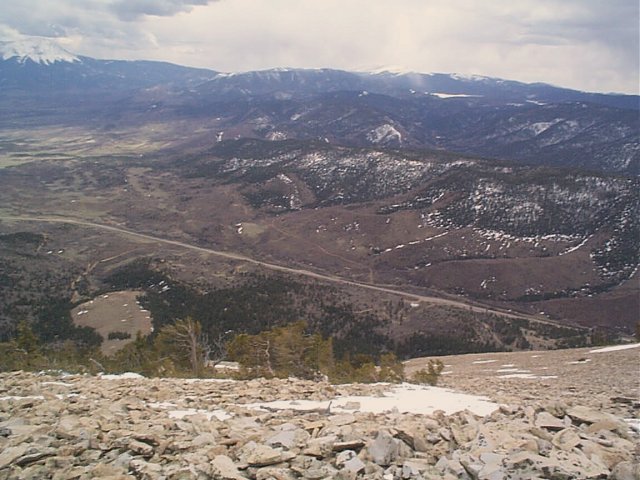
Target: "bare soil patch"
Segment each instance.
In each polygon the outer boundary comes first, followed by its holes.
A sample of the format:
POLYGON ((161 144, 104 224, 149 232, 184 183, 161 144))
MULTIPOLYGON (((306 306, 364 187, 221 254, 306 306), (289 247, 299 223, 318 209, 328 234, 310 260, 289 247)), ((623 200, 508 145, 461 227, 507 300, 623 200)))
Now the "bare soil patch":
POLYGON ((104 294, 80 305, 72 310, 72 319, 77 326, 86 326, 94 328, 104 339, 101 349, 105 355, 112 355, 129 343, 134 340, 139 331, 143 336, 151 333, 152 329, 150 313, 142 308, 135 299, 140 292, 134 291, 121 291, 104 294), (123 332, 132 335, 127 339, 108 339, 108 335, 113 332, 123 332))

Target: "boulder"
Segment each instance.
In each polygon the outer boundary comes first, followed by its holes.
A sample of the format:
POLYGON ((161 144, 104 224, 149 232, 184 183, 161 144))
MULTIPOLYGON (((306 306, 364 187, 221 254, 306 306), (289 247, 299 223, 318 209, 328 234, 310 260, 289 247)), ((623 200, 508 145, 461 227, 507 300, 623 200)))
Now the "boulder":
POLYGON ((16 460, 24 455, 28 450, 28 446, 24 445, 19 445, 4 449, 0 454, 0 470, 4 468, 13 464, 16 460))
POLYGON ((380 431, 374 441, 370 442, 367 448, 369 458, 377 465, 386 466, 391 464, 398 457, 399 449, 399 441, 395 439, 386 431, 380 431))
POLYGON ((340 415, 334 415, 329 418, 329 424, 336 426, 350 425, 356 422, 356 417, 352 414, 342 414, 340 415))
POLYGON ((324 436, 311 439, 307 444, 306 448, 303 451, 304 454, 318 458, 323 458, 328 456, 332 453, 334 444, 336 443, 337 438, 334 434, 329 436, 324 436))
POLYGON ((358 454, 354 451, 350 450, 345 450, 338 453, 335 458, 335 465, 339 467, 340 466, 346 461, 352 458, 358 454))
POLYGON ((458 445, 463 445, 473 439, 477 435, 478 429, 476 425, 471 425, 471 424, 460 426, 453 424, 450 427, 452 435, 454 439, 458 445))
POLYGON ((216 445, 217 441, 217 436, 212 433, 208 432, 204 432, 196 436, 191 442, 193 446, 197 448, 202 447, 209 445, 216 445))
POLYGON ((507 477, 506 472, 503 467, 504 454, 485 452, 480 455, 480 460, 482 467, 478 473, 478 480, 501 480, 507 477))
POLYGON ((564 402, 555 400, 551 402, 544 405, 544 410, 553 416, 558 417, 564 417, 566 414, 567 406, 564 402))
POLYGON ((607 431, 616 432, 622 436, 627 437, 629 433, 629 427, 623 420, 612 417, 612 418, 600 420, 593 423, 588 427, 586 431, 590 433, 595 433, 599 432, 603 430, 607 431))
POLYGON ((567 415, 572 419, 577 422, 582 423, 593 424, 598 422, 610 420, 614 420, 616 418, 614 416, 603 412, 598 411, 585 406, 578 405, 572 407, 567 410, 567 415))
POLYGON ((537 414, 536 418, 534 423, 536 427, 540 428, 544 428, 548 430, 563 430, 566 426, 563 420, 554 416, 546 411, 544 411, 537 414))
POLYGON ((270 467, 264 467, 266 468, 261 468, 256 471, 255 476, 256 480, 296 480, 289 469, 270 467))
POLYGON ((333 443, 332 450, 335 452, 340 452, 344 450, 358 450, 362 448, 365 444, 364 440, 358 439, 353 440, 343 441, 333 443))
POLYGON ((622 445, 615 446, 612 442, 610 446, 603 446, 600 442, 583 439, 581 442, 581 448, 585 455, 592 460, 595 458, 599 459, 599 462, 611 470, 613 468, 618 464, 631 459, 633 448, 629 445, 626 446, 622 445))
POLYGON ((315 458, 306 456, 299 456, 291 461, 291 470, 295 472, 303 478, 311 480, 318 480, 327 478, 334 478, 338 471, 334 467, 315 458))
POLYGON ((129 478, 126 475, 127 469, 118 468, 112 465, 98 464, 90 470, 91 478, 98 478, 102 479, 115 478, 129 478))
POLYGON ((38 445, 36 446, 32 446, 28 448, 26 452, 14 461, 15 465, 22 467, 25 467, 31 464, 39 461, 44 458, 54 456, 57 450, 47 447, 42 447, 38 445))
POLYGON ((157 479, 161 477, 163 468, 160 464, 147 462, 147 461, 139 459, 135 459, 130 462, 130 467, 136 474, 136 478, 144 480, 153 480, 157 479))
POLYGON ((467 453, 464 453, 460 455, 458 460, 468 474, 474 479, 479 479, 479 473, 484 466, 479 459, 467 453))
POLYGON ((267 439, 266 444, 277 447, 283 447, 289 450, 295 447, 303 446, 308 441, 310 437, 309 433, 304 430, 294 426, 293 428, 283 429, 267 439))
POLYGON ((366 466, 362 460, 356 456, 348 460, 343 463, 343 469, 349 472, 358 473, 362 472, 366 466))
POLYGON ((153 446, 146 443, 135 440, 131 440, 128 444, 128 449, 135 454, 140 455, 144 457, 149 457, 153 456, 154 450, 153 446))
POLYGON ((599 462, 590 460, 579 449, 575 449, 570 452, 559 450, 555 450, 550 453, 549 457, 551 462, 551 466, 547 471, 549 475, 558 477, 563 476, 566 478, 576 478, 588 480, 595 479, 606 478, 610 475, 610 470, 599 462))
POLYGON ((288 452, 283 452, 279 449, 275 449, 266 445, 250 442, 243 447, 241 456, 242 460, 250 466, 257 467, 261 467, 273 465, 290 460, 296 456, 288 452))
POLYGON ((441 457, 436 464, 436 469, 446 476, 448 475, 461 480, 471 480, 472 478, 468 473, 461 463, 455 458, 448 459, 444 457, 441 457))
POLYGON ((364 470, 366 466, 362 460, 358 458, 356 452, 351 450, 346 450, 339 453, 336 457, 335 464, 338 468, 342 467, 342 469, 349 472, 358 473, 364 470))
POLYGON ((60 418, 56 426, 55 431, 56 436, 61 439, 70 440, 77 438, 82 427, 79 417, 72 415, 65 415, 60 418))
POLYGON ((625 461, 619 463, 614 467, 610 477, 611 480, 636 480, 640 479, 640 466, 637 462, 625 461))
POLYGON ((233 461, 230 457, 223 455, 218 455, 211 461, 211 473, 216 480, 246 480, 247 477, 241 475, 233 461))
POLYGON ((574 429, 564 429, 555 434, 552 440, 552 444, 559 448, 563 450, 570 451, 575 447, 581 443, 581 439, 574 429))
POLYGON ((404 461, 402 465, 402 478, 405 479, 416 478, 431 467, 429 463, 423 460, 415 459, 410 459, 404 461))

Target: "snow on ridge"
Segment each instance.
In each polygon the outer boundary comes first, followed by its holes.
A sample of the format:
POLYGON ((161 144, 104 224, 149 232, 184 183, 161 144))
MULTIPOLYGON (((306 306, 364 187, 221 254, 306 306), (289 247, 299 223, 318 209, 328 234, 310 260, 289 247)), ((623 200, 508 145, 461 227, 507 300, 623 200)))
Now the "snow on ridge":
POLYGON ((362 71, 362 73, 373 75, 393 75, 397 76, 416 73, 405 67, 398 65, 387 65, 385 66, 380 66, 371 68, 367 68, 362 71))
POLYGON ((476 82, 491 80, 493 79, 490 77, 472 74, 467 74, 453 73, 449 75, 452 79, 458 80, 471 81, 478 81, 476 82))
POLYGON ((558 256, 563 256, 578 250, 579 249, 585 245, 593 236, 594 235, 588 235, 582 242, 559 253, 558 256))
POLYGON ((80 62, 79 58, 66 50, 54 41, 46 38, 36 37, 26 37, 16 41, 0 41, 0 52, 3 60, 8 60, 12 58, 17 58, 19 63, 25 63, 28 59, 39 64, 49 65, 58 62, 80 62))
POLYGON ((460 94, 440 93, 428 93, 441 99, 456 98, 479 98, 483 96, 481 95, 467 94, 460 94))
POLYGON ((232 77, 237 76, 238 74, 234 72, 230 72, 226 73, 222 72, 217 74, 216 74, 214 78, 213 79, 215 80, 232 77))
POLYGON ((526 379, 552 379, 559 378, 555 375, 545 375, 541 376, 530 373, 524 373, 514 373, 510 374, 498 375, 497 378, 526 379))
POLYGON ((589 353, 604 353, 623 350, 636 348, 640 347, 640 343, 632 343, 634 344, 629 344, 617 345, 601 348, 593 350, 590 350, 589 353))

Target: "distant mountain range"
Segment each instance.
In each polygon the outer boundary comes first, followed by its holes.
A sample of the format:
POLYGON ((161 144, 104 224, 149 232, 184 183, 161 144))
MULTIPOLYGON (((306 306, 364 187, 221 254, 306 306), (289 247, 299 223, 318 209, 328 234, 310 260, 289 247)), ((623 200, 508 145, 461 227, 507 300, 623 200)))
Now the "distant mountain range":
POLYGON ((99 128, 125 121, 131 124, 182 121, 209 126, 211 139, 247 137, 272 140, 285 139, 318 139, 343 146, 448 150, 460 153, 538 164, 546 164, 636 175, 640 172, 640 97, 634 95, 600 94, 576 91, 540 83, 530 84, 487 77, 435 74, 379 72, 375 73, 330 70, 277 69, 243 73, 226 73, 183 67, 161 62, 101 60, 75 55, 46 40, 0 43, 0 107, 10 113, 0 120, 0 128, 13 128, 27 122, 31 125, 60 123, 99 128))

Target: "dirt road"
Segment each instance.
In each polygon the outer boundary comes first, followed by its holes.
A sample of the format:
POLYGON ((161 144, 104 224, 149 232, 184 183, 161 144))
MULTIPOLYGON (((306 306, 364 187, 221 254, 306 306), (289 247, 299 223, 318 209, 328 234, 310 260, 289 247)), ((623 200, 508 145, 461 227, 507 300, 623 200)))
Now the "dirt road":
POLYGON ((402 296, 408 301, 427 303, 466 309, 476 312, 486 312, 509 318, 525 319, 531 321, 554 324, 558 323, 530 315, 507 312, 491 307, 480 306, 460 301, 430 296, 421 295, 392 288, 354 281, 333 275, 314 272, 309 270, 284 266, 255 259, 241 254, 213 249, 199 246, 176 240, 167 239, 153 235, 135 232, 124 228, 65 217, 41 216, 5 216, 0 216, 0 220, 13 221, 69 224, 108 231, 132 237, 179 247, 190 250, 257 265, 269 269, 308 277, 328 282, 352 286, 402 296))

